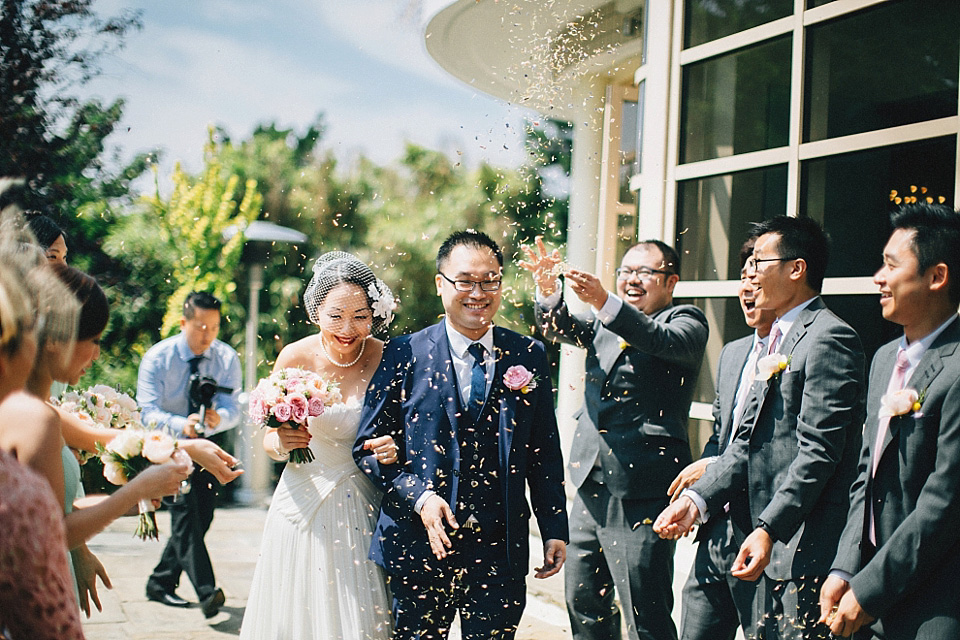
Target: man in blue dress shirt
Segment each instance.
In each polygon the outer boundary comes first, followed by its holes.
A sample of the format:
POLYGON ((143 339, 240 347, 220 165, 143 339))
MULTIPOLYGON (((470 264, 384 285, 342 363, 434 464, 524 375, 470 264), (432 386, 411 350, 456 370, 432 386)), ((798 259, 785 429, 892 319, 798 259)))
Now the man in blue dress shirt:
MULTIPOLYGON (((217 339, 221 318, 221 302, 209 293, 193 291, 186 299, 180 324, 181 332, 154 345, 143 357, 138 374, 137 400, 143 410, 144 424, 153 424, 180 439, 208 436, 234 428, 240 421, 241 413, 237 398, 241 385, 241 369, 237 351, 217 339), (197 376, 209 378, 218 388, 209 407, 204 412, 191 397, 191 378, 197 376)), ((205 616, 209 618, 217 613, 226 600, 223 591, 216 586, 212 565, 204 540, 213 518, 218 486, 213 476, 198 466, 192 475, 190 490, 168 504, 171 514, 170 537, 159 562, 147 582, 146 593, 149 599, 171 606, 186 607, 189 603, 175 594, 182 572, 186 572, 193 585, 205 616)))

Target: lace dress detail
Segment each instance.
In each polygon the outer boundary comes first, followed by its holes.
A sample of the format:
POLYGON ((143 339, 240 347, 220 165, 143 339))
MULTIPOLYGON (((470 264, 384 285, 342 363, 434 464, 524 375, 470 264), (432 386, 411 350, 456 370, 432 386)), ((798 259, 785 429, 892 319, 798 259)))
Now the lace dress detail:
POLYGON ((311 448, 316 460, 304 465, 287 463, 274 495, 265 525, 260 556, 254 575, 240 635, 241 639, 300 640, 377 640, 391 637, 391 608, 382 570, 367 558, 372 533, 378 514, 380 493, 355 465, 352 453, 362 406, 355 401, 330 407, 320 417, 310 419, 311 448))
POLYGON ((62 508, 57 503, 46 480, 31 470, 19 464, 10 454, 0 451, 0 533, 0 632, 6 632, 9 639, 60 640, 82 640, 83 634, 71 576, 69 572, 62 508))

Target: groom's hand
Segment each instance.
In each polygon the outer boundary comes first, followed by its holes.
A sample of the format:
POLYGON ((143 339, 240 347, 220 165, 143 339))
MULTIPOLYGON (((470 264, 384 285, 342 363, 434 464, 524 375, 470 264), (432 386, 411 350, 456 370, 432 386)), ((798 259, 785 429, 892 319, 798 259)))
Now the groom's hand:
POLYGON ((421 508, 420 515, 425 527, 432 552, 439 559, 445 558, 448 554, 448 549, 452 548, 452 543, 446 533, 444 525, 445 522, 454 529, 458 530, 459 526, 449 505, 436 494, 427 499, 421 508))
POLYGON ((542 566, 535 568, 535 578, 542 579, 552 576, 559 572, 565 562, 566 554, 566 543, 558 539, 549 539, 544 544, 544 561, 542 566))

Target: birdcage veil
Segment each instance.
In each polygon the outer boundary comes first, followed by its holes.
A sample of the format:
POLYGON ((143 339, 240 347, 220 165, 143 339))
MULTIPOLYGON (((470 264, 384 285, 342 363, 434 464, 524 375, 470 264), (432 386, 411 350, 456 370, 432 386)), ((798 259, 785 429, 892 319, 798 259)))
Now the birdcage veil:
MULTIPOLYGON (((38 245, 19 209, 14 206, 7 206, 0 213, 0 262, 12 272, 14 278, 26 289, 35 317, 36 336, 39 346, 53 340, 67 346, 59 351, 63 359, 69 360, 77 335, 81 306, 75 295, 50 268, 43 249, 38 245)), ((10 185, 6 180, 0 180, 0 193, 10 185)))
POLYGON ((369 305, 372 311, 372 333, 382 334, 393 320, 396 301, 390 288, 376 276, 371 269, 354 255, 339 250, 322 254, 313 264, 313 275, 304 292, 304 304, 309 320, 315 324, 319 324, 319 310, 328 293, 338 285, 344 283, 355 284, 364 291, 369 305))

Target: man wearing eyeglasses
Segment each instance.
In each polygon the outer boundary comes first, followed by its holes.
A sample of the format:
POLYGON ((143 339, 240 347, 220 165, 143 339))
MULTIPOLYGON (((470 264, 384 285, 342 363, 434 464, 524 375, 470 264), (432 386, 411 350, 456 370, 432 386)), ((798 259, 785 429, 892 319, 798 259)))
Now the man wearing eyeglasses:
POLYGON ((828 238, 818 223, 810 218, 781 216, 753 225, 758 238, 746 274, 755 290, 755 306, 773 311, 777 317, 770 334, 768 354, 759 360, 757 375, 733 439, 717 460, 706 468, 703 476, 654 521, 654 530, 669 540, 686 533, 696 521, 707 522, 729 505, 735 534, 742 542, 730 572, 735 578, 757 582, 757 637, 766 640, 828 638, 830 630, 819 623, 818 592, 830 569, 846 519, 850 487, 856 476, 864 413, 864 354, 856 332, 828 309, 819 295, 829 258, 828 238))
POLYGON ((592 314, 574 315, 568 309, 555 273, 561 262, 559 251, 548 252, 538 237, 536 247, 525 248, 529 260, 520 265, 532 272, 538 288, 536 314, 545 337, 586 349, 585 404, 575 416, 577 424, 570 455, 570 479, 578 489, 571 514, 571 539, 565 578, 567 607, 575 640, 606 640, 620 637, 621 622, 614 590, 626 615, 626 626, 630 639, 675 639, 678 633, 671 617, 674 541, 661 540, 648 525, 667 504, 669 483, 692 460, 687 435, 688 415, 708 334, 706 316, 693 305, 673 305, 673 291, 679 279, 680 258, 673 248, 657 240, 644 241, 627 250, 617 271, 616 293, 608 292, 594 274, 569 268, 564 275, 571 292, 592 308, 592 314))
POLYGON ((502 251, 490 237, 474 229, 453 233, 438 249, 436 287, 446 313, 443 321, 413 334, 396 338, 385 344, 382 361, 368 389, 354 452, 358 465, 385 492, 369 557, 387 571, 394 600, 394 639, 424 640, 446 638, 451 622, 459 611, 463 640, 513 639, 526 602, 525 577, 529 570, 529 517, 535 514, 543 543, 543 564, 534 571, 536 579, 555 575, 563 565, 568 534, 561 453, 547 359, 543 343, 492 323, 502 301, 502 251), (362 446, 372 436, 391 435, 399 445, 398 462, 384 466, 362 446))

